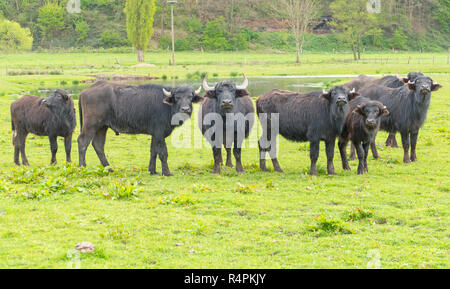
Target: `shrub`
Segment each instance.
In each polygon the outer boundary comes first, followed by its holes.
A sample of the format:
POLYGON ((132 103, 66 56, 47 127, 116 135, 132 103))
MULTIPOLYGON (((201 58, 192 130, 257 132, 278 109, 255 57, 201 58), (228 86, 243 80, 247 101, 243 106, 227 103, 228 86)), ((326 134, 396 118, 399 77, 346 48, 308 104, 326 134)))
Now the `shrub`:
POLYGON ((30 30, 27 28, 22 28, 18 23, 5 20, 0 20, 0 50, 3 51, 31 50, 33 41, 30 30))

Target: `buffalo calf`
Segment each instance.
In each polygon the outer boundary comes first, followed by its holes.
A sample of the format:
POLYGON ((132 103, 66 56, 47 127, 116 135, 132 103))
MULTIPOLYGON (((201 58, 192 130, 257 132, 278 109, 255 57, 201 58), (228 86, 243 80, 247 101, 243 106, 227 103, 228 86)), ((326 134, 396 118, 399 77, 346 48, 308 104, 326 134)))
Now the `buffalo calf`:
POLYGON ((49 138, 52 156, 51 163, 56 163, 56 155, 58 147, 57 142, 57 136, 64 137, 65 141, 66 161, 71 163, 71 148, 72 136, 76 123, 74 105, 73 101, 66 91, 58 89, 53 92, 48 98, 40 98, 36 96, 26 95, 12 103, 10 107, 11 112, 12 130, 12 139, 14 147, 14 162, 20 166, 19 155, 20 153, 23 165, 29 165, 25 152, 25 144, 27 135, 30 133, 40 136, 48 136, 49 138))
POLYGON ((310 157, 311 161, 310 174, 317 175, 316 164, 319 154, 319 145, 321 140, 326 142, 327 168, 328 174, 334 175, 335 173, 333 162, 336 137, 340 136, 349 108, 348 102, 359 95, 354 91, 344 86, 336 86, 327 92, 315 92, 304 94, 276 89, 258 98, 257 102, 257 111, 263 130, 262 136, 259 141, 260 161, 260 169, 267 172, 265 157, 268 152, 272 160, 275 171, 283 172, 278 162, 276 152, 276 137, 278 133, 290 140, 300 142, 310 141, 310 157), (273 121, 278 119, 278 123, 273 121))
POLYGON ((368 172, 367 159, 370 144, 375 138, 380 126, 381 117, 389 114, 388 110, 381 102, 375 101, 362 97, 358 97, 349 103, 350 111, 348 115, 338 143, 344 170, 351 170, 347 160, 346 149, 348 141, 351 141, 356 148, 359 161, 358 174, 363 174, 368 172))

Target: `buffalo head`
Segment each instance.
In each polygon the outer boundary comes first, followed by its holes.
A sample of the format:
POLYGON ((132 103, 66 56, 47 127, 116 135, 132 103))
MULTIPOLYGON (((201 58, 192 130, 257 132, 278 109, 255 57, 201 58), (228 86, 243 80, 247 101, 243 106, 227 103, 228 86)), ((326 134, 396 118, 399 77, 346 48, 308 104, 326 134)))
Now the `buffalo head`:
POLYGON ((204 99, 199 95, 201 91, 201 87, 195 91, 192 87, 185 85, 167 90, 163 87, 163 92, 166 98, 162 101, 166 104, 172 106, 174 113, 185 113, 190 115, 193 109, 192 107, 192 103, 198 103, 204 99))
POLYGON ((73 106, 71 101, 69 101, 70 97, 68 93, 64 90, 60 89, 56 89, 49 97, 43 99, 40 101, 40 105, 48 107, 48 108, 54 112, 58 113, 59 112, 65 111, 72 108, 73 106))
POLYGON ((366 127, 370 129, 374 129, 379 125, 380 121, 380 117, 390 114, 386 107, 381 102, 377 101, 369 101, 361 104, 357 106, 357 108, 352 112, 358 114, 362 116, 365 121, 365 123, 366 127))
POLYGON ((232 111, 235 105, 237 98, 243 97, 249 95, 247 89, 249 82, 247 78, 244 73, 244 81, 242 85, 237 85, 230 81, 224 81, 216 84, 214 88, 209 87, 205 77, 203 81, 203 88, 205 89, 206 93, 205 97, 211 98, 217 100, 217 104, 221 111, 228 112, 232 111))
POLYGON ((344 86, 335 86, 327 92, 328 91, 323 91, 322 95, 320 96, 328 100, 332 106, 336 105, 341 108, 348 104, 348 102, 360 95, 356 92, 356 89, 350 90, 348 87, 344 86))
POLYGON ((443 87, 439 84, 435 83, 434 82, 430 77, 423 76, 419 76, 413 81, 409 81, 407 85, 410 90, 417 92, 415 93, 416 101, 419 102, 423 102, 428 98, 429 98, 432 91, 436 91, 443 87))

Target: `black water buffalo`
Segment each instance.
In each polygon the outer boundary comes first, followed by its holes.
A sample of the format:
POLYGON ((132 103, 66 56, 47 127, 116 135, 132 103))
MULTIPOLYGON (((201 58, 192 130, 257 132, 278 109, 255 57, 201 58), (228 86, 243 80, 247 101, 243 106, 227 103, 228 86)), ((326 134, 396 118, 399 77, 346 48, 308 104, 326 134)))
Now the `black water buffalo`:
POLYGON ((20 166, 19 155, 20 152, 22 159, 22 164, 28 166, 29 164, 25 152, 25 144, 27 135, 30 133, 40 136, 48 136, 49 138, 52 156, 51 163, 56 163, 56 155, 58 147, 57 142, 57 136, 65 137, 66 162, 71 163, 71 154, 72 136, 76 123, 76 119, 73 101, 66 91, 58 89, 53 92, 48 98, 40 98, 36 96, 26 95, 12 103, 10 107, 12 124, 12 140, 15 148, 14 155, 14 162, 20 166))
MULTIPOLYGON (((442 86, 434 83, 431 78, 423 76, 418 76, 414 82, 410 82, 405 86, 398 88, 390 88, 383 86, 373 85, 361 90, 360 93, 366 97, 371 99, 380 101, 386 106, 390 113, 389 115, 382 118, 381 125, 381 129, 391 133, 401 132, 402 142, 404 150, 404 157, 403 161, 406 163, 417 160, 416 153, 416 147, 418 134, 419 130, 425 122, 431 99, 431 92, 439 90, 442 86), (409 155, 409 150, 411 144, 411 158, 409 155)), ((375 145, 371 148, 376 150, 375 145)))
POLYGON ((168 156, 165 138, 169 136, 176 127, 182 125, 183 121, 189 118, 192 113, 192 104, 203 100, 199 95, 201 87, 196 92, 190 86, 182 86, 175 88, 171 88, 158 85, 152 85, 130 86, 102 81, 95 84, 81 93, 79 101, 80 121, 82 128, 78 141, 80 166, 86 166, 85 156, 87 148, 92 139, 92 144, 103 166, 108 167, 109 165, 104 152, 105 139, 108 127, 117 133, 132 134, 143 134, 152 135, 149 170, 151 174, 156 174, 156 159, 159 154, 162 166, 162 175, 171 176, 167 161, 168 156))
POLYGON ((218 174, 223 163, 221 149, 223 144, 227 152, 227 157, 226 166, 233 167, 231 156, 231 148, 236 161, 236 171, 241 173, 244 172, 241 160, 241 150, 244 139, 248 137, 254 122, 254 107, 247 90, 248 84, 248 80, 244 74, 244 83, 239 86, 230 81, 224 81, 216 84, 214 88, 208 86, 206 79, 203 82, 203 87, 206 92, 199 114, 199 126, 204 136, 212 146, 214 161, 214 166, 213 173, 218 174))
POLYGON ((275 170, 279 172, 283 172, 278 162, 276 152, 276 137, 278 133, 290 140, 300 142, 310 141, 310 154, 311 162, 310 175, 316 175, 316 164, 319 154, 319 145, 321 140, 326 142, 327 164, 327 168, 328 174, 335 174, 333 162, 336 137, 341 134, 348 111, 349 107, 348 102, 359 95, 354 90, 350 91, 346 86, 336 86, 327 92, 314 92, 306 94, 301 94, 294 92, 276 89, 262 96, 257 99, 257 112, 263 128, 263 134, 259 141, 260 159, 260 167, 263 172, 267 170, 265 161, 266 153, 269 152, 275 170), (278 124, 273 122, 274 119, 278 119, 278 124), (278 126, 279 132, 275 126, 278 126))
POLYGON ((387 109, 380 101, 373 101, 364 97, 358 97, 349 103, 350 112, 347 116, 345 124, 339 139, 339 143, 338 144, 341 156, 343 168, 345 170, 351 170, 347 160, 346 149, 348 141, 351 141, 356 148, 358 154, 359 164, 357 174, 363 174, 368 172, 367 159, 370 144, 373 142, 380 127, 381 117, 389 114, 387 109))

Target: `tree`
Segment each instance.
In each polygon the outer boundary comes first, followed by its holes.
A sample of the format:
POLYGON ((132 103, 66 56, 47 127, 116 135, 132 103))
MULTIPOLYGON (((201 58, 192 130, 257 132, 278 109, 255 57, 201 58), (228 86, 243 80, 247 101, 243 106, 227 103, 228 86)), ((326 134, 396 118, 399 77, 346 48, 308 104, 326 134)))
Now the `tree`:
POLYGON ((319 1, 317 0, 279 0, 276 9, 283 17, 287 22, 290 28, 296 44, 296 62, 300 64, 300 53, 302 52, 305 39, 305 34, 308 28, 318 13, 319 1))
POLYGON ((369 13, 367 9, 368 0, 337 0, 330 5, 333 15, 333 21, 331 22, 331 26, 340 33, 339 35, 341 39, 351 44, 355 61, 361 59, 361 41, 364 36, 371 33, 374 29, 378 29, 376 18, 375 14, 369 13))
POLYGON ((33 37, 32 37, 29 28, 22 28, 18 23, 6 20, 0 20, 0 51, 8 51, 27 50, 31 50, 33 41, 33 37))
POLYGON ((146 48, 150 39, 153 34, 153 28, 154 14, 156 10, 155 4, 155 0, 127 0, 125 8, 127 29, 127 34, 128 38, 132 44, 137 50, 138 54, 138 62, 144 62, 143 52, 146 48))
POLYGON ((38 10, 38 17, 37 21, 38 25, 41 30, 42 34, 45 39, 49 40, 56 36, 58 32, 64 29, 64 9, 55 2, 48 1, 47 3, 38 10))

